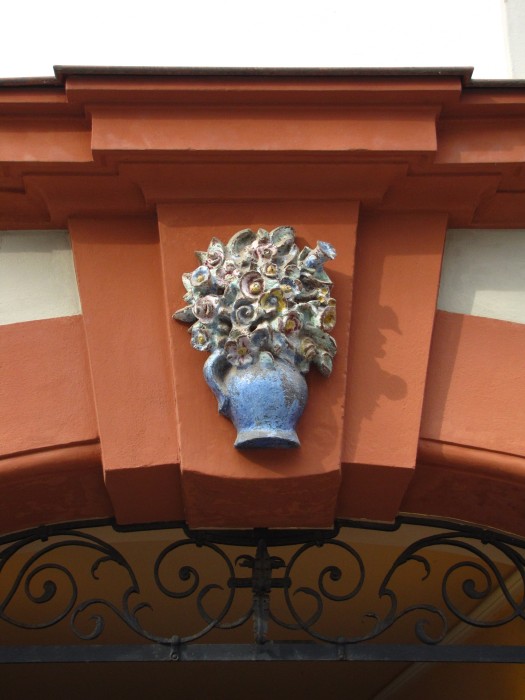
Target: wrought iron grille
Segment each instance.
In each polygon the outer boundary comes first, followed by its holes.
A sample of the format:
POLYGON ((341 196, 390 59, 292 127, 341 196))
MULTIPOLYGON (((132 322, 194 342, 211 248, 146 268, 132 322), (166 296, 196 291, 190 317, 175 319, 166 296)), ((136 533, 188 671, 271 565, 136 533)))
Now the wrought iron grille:
POLYGON ((390 526, 338 521, 333 531, 281 531, 261 530, 226 532, 190 531, 183 523, 153 525, 146 528, 122 528, 109 521, 44 527, 0 540, 0 662, 62 661, 237 660, 368 660, 525 662, 525 591, 524 541, 484 529, 405 517, 390 526), (507 625, 519 644, 494 643, 494 631, 507 625), (407 545, 400 542, 413 525, 424 526, 424 535, 407 545), (474 643, 462 643, 465 630, 479 630, 474 643), (363 539, 375 531, 375 543, 363 547, 363 539), (129 539, 142 539, 131 546, 129 539))

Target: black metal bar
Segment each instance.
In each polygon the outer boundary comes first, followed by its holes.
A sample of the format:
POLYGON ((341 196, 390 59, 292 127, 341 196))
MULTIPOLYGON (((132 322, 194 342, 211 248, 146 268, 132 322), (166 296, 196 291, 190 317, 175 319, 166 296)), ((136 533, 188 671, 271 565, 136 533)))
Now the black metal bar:
POLYGON ((0 545, 25 539, 46 539, 55 535, 66 534, 72 530, 97 529, 104 526, 110 527, 119 533, 132 533, 137 532, 181 529, 189 537, 197 542, 208 542, 225 545, 252 547, 256 548, 261 538, 265 540, 268 547, 295 545, 307 542, 326 542, 336 537, 342 528, 383 532, 387 533, 397 531, 403 525, 417 525, 467 534, 481 541, 485 538, 494 539, 525 549, 525 540, 502 532, 496 532, 474 524, 451 522, 441 519, 404 515, 399 515, 392 523, 374 522, 345 519, 340 519, 335 522, 334 528, 317 530, 283 530, 262 528, 247 530, 190 530, 184 521, 162 521, 144 524, 120 525, 112 518, 94 520, 74 521, 58 524, 44 525, 31 529, 0 536, 0 545))
POLYGON ((0 664, 58 663, 183 662, 229 661, 256 662, 272 661, 349 662, 404 662, 445 663, 495 663, 520 664, 525 662, 525 646, 443 646, 431 647, 414 644, 369 644, 336 646, 304 642, 267 642, 263 644, 194 644, 173 648, 161 645, 51 645, 0 647, 0 664))

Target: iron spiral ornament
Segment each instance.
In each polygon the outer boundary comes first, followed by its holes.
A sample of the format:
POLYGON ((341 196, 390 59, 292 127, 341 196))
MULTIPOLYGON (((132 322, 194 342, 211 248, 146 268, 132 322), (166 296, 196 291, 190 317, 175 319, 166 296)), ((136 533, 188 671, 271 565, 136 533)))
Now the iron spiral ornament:
MULTIPOLYGON (((41 634, 60 625, 68 627, 71 644, 101 643, 116 623, 137 639, 182 657, 197 653, 199 648, 220 650, 231 634, 239 630, 232 648, 270 649, 275 643, 306 644, 323 655, 330 646, 345 657, 375 648, 376 655, 391 647, 390 639, 400 628, 404 646, 440 649, 441 657, 449 632, 457 624, 482 630, 495 629, 520 620, 525 636, 525 556, 521 540, 471 527, 456 527, 433 532, 406 545, 381 569, 358 545, 364 528, 355 523, 340 522, 333 531, 300 531, 192 532, 182 524, 156 526, 153 541, 159 550, 145 558, 139 547, 130 548, 120 530, 116 533, 107 522, 102 533, 111 535, 111 543, 102 537, 97 526, 53 526, 4 539, 0 557, 0 626, 41 634), (488 617, 479 614, 484 603, 497 593, 500 604, 488 617), (411 598, 406 600, 406 581, 410 582, 411 598)), ((393 527, 371 526, 385 540, 391 530, 401 530, 419 520, 404 518, 393 527)))

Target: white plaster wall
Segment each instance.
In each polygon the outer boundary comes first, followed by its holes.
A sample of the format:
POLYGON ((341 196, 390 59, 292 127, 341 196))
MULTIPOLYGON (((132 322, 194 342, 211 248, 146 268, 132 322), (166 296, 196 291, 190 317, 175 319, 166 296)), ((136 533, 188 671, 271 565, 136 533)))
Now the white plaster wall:
POLYGON ((263 3, 250 3, 245 0, 200 0, 196 2, 149 0, 146 7, 125 14, 126 31, 122 31, 124 2, 92 0, 82 18, 82 32, 70 31, 70 3, 65 0, 27 0, 23 2, 5 2, 0 60, 0 77, 53 75, 52 64, 99 66, 216 66, 297 67, 473 66, 475 78, 509 78, 509 68, 502 0, 325 0, 318 2, 299 0, 267 0, 263 3), (29 5, 31 21, 27 21, 29 5), (23 51, 19 46, 23 35, 23 51))
POLYGON ((81 313, 80 303, 70 241, 68 231, 0 231, 0 325, 42 319, 76 315, 81 313))
POLYGON ((510 60, 512 77, 518 79, 525 79, 525 0, 503 0, 506 19, 507 43, 510 60))
POLYGON ((525 229, 508 230, 452 229, 447 232, 438 303, 438 309, 452 312, 492 318, 519 323, 525 323, 525 229))

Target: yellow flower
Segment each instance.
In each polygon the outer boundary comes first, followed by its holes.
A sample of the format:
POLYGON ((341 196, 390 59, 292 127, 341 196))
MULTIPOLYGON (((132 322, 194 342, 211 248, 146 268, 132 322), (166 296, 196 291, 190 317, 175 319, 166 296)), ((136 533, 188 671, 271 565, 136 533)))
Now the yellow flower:
POLYGON ((260 303, 263 310, 267 313, 282 313, 287 307, 286 301, 284 297, 283 292, 279 287, 266 292, 261 296, 260 303))
POLYGON ((301 329, 302 325, 300 316, 294 311, 290 311, 287 315, 283 316, 278 319, 278 324, 279 330, 287 335, 292 334, 297 332, 301 329))
POLYGON ((330 288, 327 286, 323 286, 318 290, 317 295, 318 300, 323 304, 325 304, 329 302, 330 296, 330 288))
POLYGON ((335 327, 336 321, 336 309, 334 305, 330 305, 325 308, 322 313, 320 318, 321 326, 324 331, 331 331, 335 327))
POLYGON ((276 277, 277 275, 278 269, 276 264, 272 262, 270 262, 265 265, 262 270, 263 274, 268 277, 276 277))
POLYGON ((250 299, 255 299, 264 291, 264 281, 261 275, 256 271, 249 271, 243 275, 240 281, 240 287, 243 294, 250 299))

